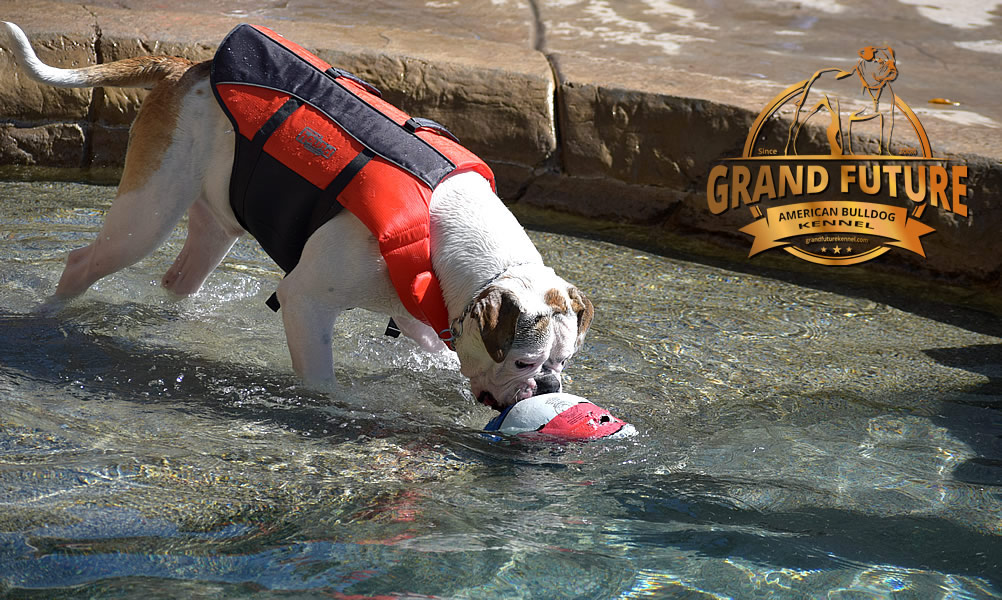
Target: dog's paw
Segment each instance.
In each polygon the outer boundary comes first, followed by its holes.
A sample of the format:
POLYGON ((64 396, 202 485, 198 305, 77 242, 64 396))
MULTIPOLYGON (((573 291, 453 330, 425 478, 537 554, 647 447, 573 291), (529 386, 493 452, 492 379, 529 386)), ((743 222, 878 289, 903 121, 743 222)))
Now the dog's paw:
POLYGON ((54 316, 63 310, 69 301, 67 299, 54 295, 48 297, 42 302, 34 307, 31 312, 38 316, 49 317, 54 316))

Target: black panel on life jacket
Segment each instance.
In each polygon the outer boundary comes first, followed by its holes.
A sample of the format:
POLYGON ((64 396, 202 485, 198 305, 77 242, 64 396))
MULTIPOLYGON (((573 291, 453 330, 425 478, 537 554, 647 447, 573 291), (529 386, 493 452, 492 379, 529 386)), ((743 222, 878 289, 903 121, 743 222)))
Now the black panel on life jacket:
POLYGON ((289 94, 290 98, 250 140, 236 132, 235 156, 230 185, 230 203, 241 224, 285 272, 291 271, 298 263, 307 240, 312 233, 342 209, 336 198, 358 171, 374 156, 379 156, 408 172, 432 189, 456 167, 436 149, 413 133, 420 127, 433 127, 451 136, 438 123, 414 118, 402 126, 357 96, 336 80, 346 77, 378 95, 376 89, 347 72, 332 67, 323 71, 278 42, 250 25, 239 25, 223 40, 214 58, 210 79, 219 104, 238 130, 238 120, 219 95, 217 86, 224 84, 252 86, 289 94), (263 147, 273 132, 302 104, 312 105, 366 148, 337 175, 325 189, 321 189, 264 151, 263 147))
POLYGON ((405 169, 432 188, 455 169, 455 165, 429 144, 393 121, 336 82, 335 78, 324 73, 251 26, 241 24, 228 35, 218 49, 212 67, 212 86, 229 83, 253 85, 286 92, 319 109, 357 140, 382 158, 405 169))

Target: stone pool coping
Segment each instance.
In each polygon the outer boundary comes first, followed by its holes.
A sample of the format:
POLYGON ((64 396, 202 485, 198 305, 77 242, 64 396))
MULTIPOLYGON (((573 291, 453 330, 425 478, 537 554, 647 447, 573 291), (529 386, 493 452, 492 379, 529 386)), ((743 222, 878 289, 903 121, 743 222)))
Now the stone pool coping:
MULTIPOLYGON (((1002 154, 997 143, 977 144, 980 153, 972 152, 962 136, 930 129, 930 137, 941 141, 936 154, 967 161, 970 217, 965 220, 935 211, 923 221, 937 231, 923 239, 926 258, 898 249, 862 266, 835 268, 812 265, 777 251, 747 259, 751 238, 737 231, 752 219, 745 209, 713 217, 707 208, 706 180, 714 161, 739 156, 753 121, 776 92, 772 88, 691 71, 605 61, 565 54, 546 54, 525 46, 395 29, 319 22, 261 19, 263 23, 316 52, 327 61, 357 73, 383 90, 385 97, 411 113, 443 122, 497 171, 501 196, 524 216, 539 208, 554 210, 595 224, 595 234, 612 236, 609 222, 640 226, 666 239, 699 238, 733 259, 833 279, 858 272, 895 275, 920 284, 951 284, 970 293, 998 296, 1002 279, 1002 210, 1002 154)), ((0 79, 0 164, 87 168, 121 166, 131 122, 145 91, 124 89, 62 90, 38 85, 17 74, 0 79)), ((63 67, 94 64, 142 54, 175 54, 195 60, 210 59, 219 40, 242 19, 207 14, 98 7, 40 0, 30 3, 0 0, 1 18, 18 23, 28 33, 43 60, 63 67)), ((0 73, 15 73, 9 50, 0 52, 0 73)))

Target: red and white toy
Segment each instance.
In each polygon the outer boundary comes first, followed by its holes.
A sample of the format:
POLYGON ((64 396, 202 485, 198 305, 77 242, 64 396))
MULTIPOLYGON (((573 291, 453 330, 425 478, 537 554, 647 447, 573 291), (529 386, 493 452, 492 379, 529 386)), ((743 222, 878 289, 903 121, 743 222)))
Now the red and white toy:
POLYGON ((626 437, 636 434, 636 429, 631 425, 615 417, 608 411, 579 396, 563 393, 552 393, 539 395, 522 400, 509 407, 487 425, 484 430, 507 434, 537 434, 567 440, 589 440, 613 437, 626 437))

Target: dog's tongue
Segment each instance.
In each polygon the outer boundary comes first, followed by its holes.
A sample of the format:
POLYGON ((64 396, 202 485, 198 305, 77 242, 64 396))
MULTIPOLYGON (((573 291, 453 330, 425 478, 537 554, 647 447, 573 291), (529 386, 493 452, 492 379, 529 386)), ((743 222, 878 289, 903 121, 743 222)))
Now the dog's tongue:
POLYGON ((539 395, 523 400, 508 408, 489 423, 485 429, 502 433, 527 435, 556 438, 568 440, 591 440, 612 436, 623 437, 635 434, 637 430, 633 426, 615 417, 608 411, 580 397, 562 393, 539 395))

